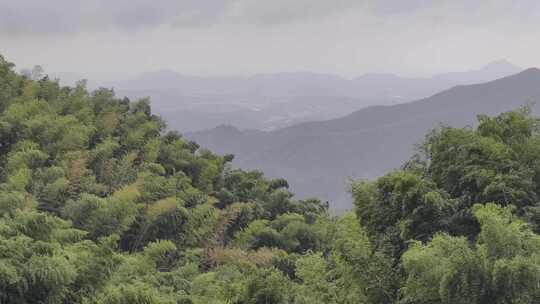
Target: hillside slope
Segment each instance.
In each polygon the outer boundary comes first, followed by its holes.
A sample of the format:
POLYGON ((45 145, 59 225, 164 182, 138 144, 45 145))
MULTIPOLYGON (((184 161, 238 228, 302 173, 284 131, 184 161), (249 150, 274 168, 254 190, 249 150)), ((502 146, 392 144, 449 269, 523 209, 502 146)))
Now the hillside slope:
POLYGON ((421 142, 428 131, 442 123, 454 126, 463 126, 474 123, 477 112, 491 115, 513 109, 525 104, 540 100, 540 69, 531 68, 517 74, 482 84, 455 87, 424 99, 404 104, 388 106, 374 106, 353 113, 342 118, 319 122, 305 123, 269 132, 241 131, 229 126, 222 126, 206 131, 187 134, 188 137, 195 140, 202 145, 220 153, 232 153, 236 155, 235 165, 244 168, 257 168, 272 176, 283 176, 287 178, 296 192, 301 195, 314 195, 331 201, 333 209, 342 209, 350 207, 346 186, 348 178, 373 178, 389 170, 396 168, 414 152, 414 145, 421 142))

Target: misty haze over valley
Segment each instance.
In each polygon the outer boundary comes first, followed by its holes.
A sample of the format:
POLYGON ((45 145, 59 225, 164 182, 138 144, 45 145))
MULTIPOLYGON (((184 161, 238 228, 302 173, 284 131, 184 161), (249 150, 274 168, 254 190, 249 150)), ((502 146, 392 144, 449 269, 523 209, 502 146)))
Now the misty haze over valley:
POLYGON ((228 125, 241 129, 272 130, 308 121, 326 120, 343 116, 370 105, 388 105, 406 102, 428 96, 457 85, 473 84, 492 80, 519 72, 520 68, 504 60, 492 62, 477 70, 441 74, 425 78, 407 78, 389 74, 366 74, 349 80, 335 75, 309 72, 263 74, 246 77, 191 77, 167 70, 143 74, 133 79, 106 85, 108 87, 114 87, 119 94, 135 98, 150 97, 155 110, 166 118, 170 127, 183 132, 190 132, 213 128, 220 125, 228 125))

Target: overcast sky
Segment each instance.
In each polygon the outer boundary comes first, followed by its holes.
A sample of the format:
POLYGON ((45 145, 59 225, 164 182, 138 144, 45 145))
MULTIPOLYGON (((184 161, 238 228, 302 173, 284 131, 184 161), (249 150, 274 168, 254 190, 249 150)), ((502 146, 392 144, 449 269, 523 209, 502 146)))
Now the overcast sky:
POLYGON ((242 75, 268 72, 309 71, 338 74, 347 77, 356 76, 368 72, 388 72, 412 76, 427 75, 440 72, 474 69, 494 60, 505 59, 521 67, 540 66, 540 0, 484 0, 480 1, 460 0, 431 1, 427 0, 149 0, 0 0, 0 52, 20 68, 40 64, 49 72, 76 72, 87 77, 110 79, 166 68, 186 74, 201 75, 242 75))

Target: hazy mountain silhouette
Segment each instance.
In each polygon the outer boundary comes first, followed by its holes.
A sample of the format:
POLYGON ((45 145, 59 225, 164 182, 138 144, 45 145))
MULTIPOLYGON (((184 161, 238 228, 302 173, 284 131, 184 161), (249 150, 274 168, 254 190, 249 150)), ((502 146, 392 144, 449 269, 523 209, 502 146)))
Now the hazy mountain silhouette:
POLYGON ((401 103, 431 95, 459 84, 469 84, 488 81, 519 72, 521 69, 505 61, 496 61, 478 70, 464 72, 443 74, 428 78, 405 78, 390 74, 368 74, 352 79, 347 79, 333 75, 307 72, 262 74, 246 77, 193 77, 166 70, 143 74, 131 80, 108 85, 114 86, 119 94, 134 97, 151 96, 156 111, 163 115, 171 127, 183 131, 195 131, 211 128, 221 124, 230 124, 242 129, 253 129, 272 130, 307 121, 325 120, 340 117, 370 105, 385 105, 401 103))
MULTIPOLYGON (((442 123, 454 126, 463 126, 474 123, 477 113, 494 115, 540 99, 540 69, 532 68, 511 76, 485 83, 473 85, 457 86, 424 99, 408 103, 388 106, 374 106, 363 109, 341 118, 325 121, 304 123, 270 132, 254 131, 242 131, 230 126, 222 126, 209 130, 185 135, 195 140, 203 146, 220 153, 232 153, 236 155, 235 165, 245 168, 257 168, 272 176, 282 176, 289 180, 295 192, 301 195, 317 196, 330 200, 336 210, 350 207, 346 186, 348 178, 373 178, 398 167, 414 153, 414 145, 421 142, 428 131, 442 123)), ((453 75, 438 77, 455 77, 453 75)))

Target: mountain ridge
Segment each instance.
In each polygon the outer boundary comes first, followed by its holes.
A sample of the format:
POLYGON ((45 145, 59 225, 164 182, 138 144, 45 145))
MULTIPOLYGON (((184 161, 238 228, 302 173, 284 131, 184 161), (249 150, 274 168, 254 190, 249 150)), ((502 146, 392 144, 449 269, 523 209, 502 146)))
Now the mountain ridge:
POLYGON ((217 135, 214 130, 190 133, 185 133, 187 137, 195 140, 202 145, 220 153, 231 153, 236 155, 235 165, 245 168, 261 169, 272 176, 282 176, 288 179, 295 190, 301 195, 310 193, 338 203, 334 207, 346 206, 345 185, 347 178, 374 178, 383 173, 398 167, 414 152, 414 145, 420 143, 429 130, 442 124, 446 124, 460 127, 473 124, 477 113, 492 115, 519 107, 536 100, 540 100, 540 68, 529 68, 519 73, 488 82, 478 84, 457 86, 425 98, 404 104, 368 107, 340 118, 317 122, 309 122, 272 131, 256 133, 244 132, 237 128, 234 135, 228 137, 223 134, 217 135), (325 189, 323 183, 317 184, 316 180, 323 180, 325 185, 333 185, 325 189))
POLYGON ((370 105, 381 104, 396 104, 425 97, 458 84, 469 84, 491 80, 520 71, 522 69, 509 63, 494 62, 475 70, 442 74, 421 78, 404 77, 392 74, 372 73, 349 79, 336 75, 306 71, 258 74, 247 76, 217 76, 213 77, 189 76, 169 70, 164 70, 143 74, 133 79, 106 85, 113 86, 120 95, 125 95, 131 98, 151 97, 155 109, 170 123, 169 127, 188 132, 204 130, 222 124, 231 124, 241 129, 274 130, 304 122, 326 120, 340 117, 370 105))

